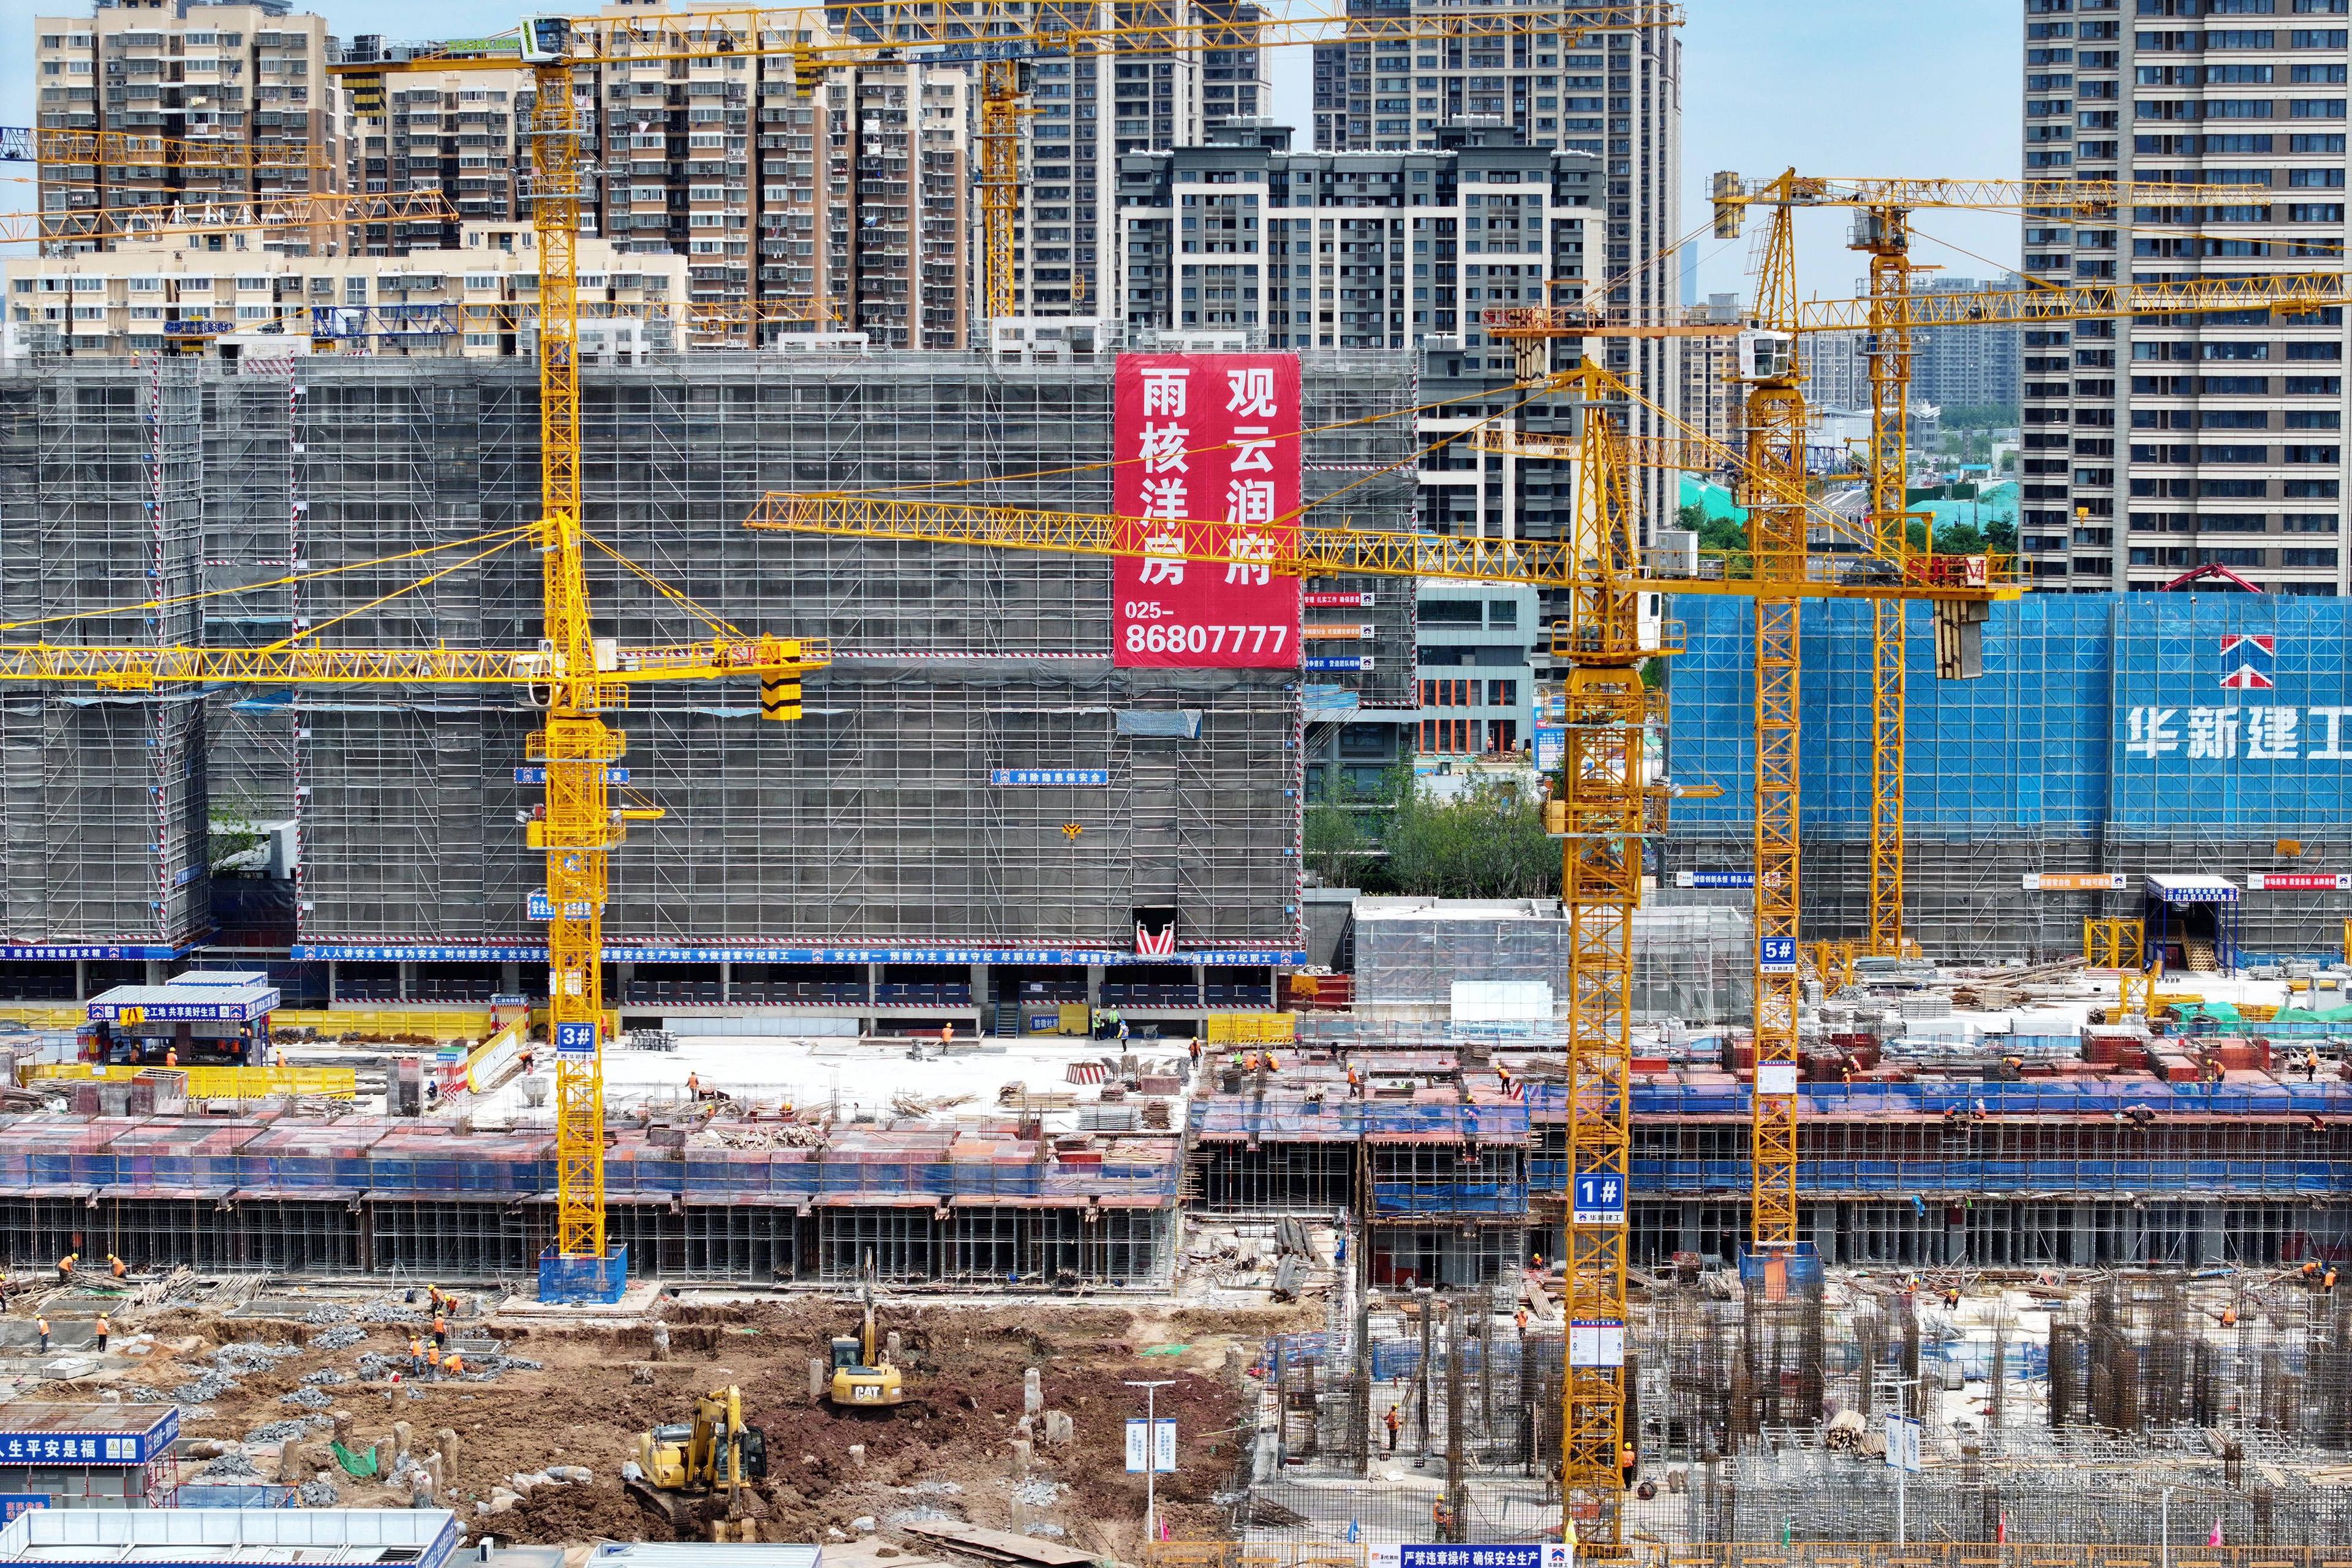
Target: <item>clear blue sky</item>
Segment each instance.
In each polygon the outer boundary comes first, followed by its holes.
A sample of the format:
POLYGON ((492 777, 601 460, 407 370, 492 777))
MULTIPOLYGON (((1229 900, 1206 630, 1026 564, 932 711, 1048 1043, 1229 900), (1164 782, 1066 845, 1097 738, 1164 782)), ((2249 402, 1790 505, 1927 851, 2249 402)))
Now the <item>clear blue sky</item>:
MULTIPOLYGON (((1704 228, 1708 176, 1721 167, 1757 176, 1793 164, 1806 174, 2011 177, 2019 167, 2021 7, 2001 0, 1685 0, 1685 229, 1704 228)), ((339 37, 373 30, 399 37, 475 36, 511 26, 520 11, 489 0, 297 0, 297 7, 323 13, 339 37)), ((1929 239, 1918 259, 1979 277, 2017 262, 2018 221, 2011 215, 1927 214, 1919 226, 1929 239)), ((30 49, 33 16, 84 12, 88 0, 0 0, 0 124, 31 124, 33 103, 30 49)), ((1800 230, 1800 274, 1806 292, 1839 298, 1852 291, 1858 258, 1844 251, 1842 216, 1808 214, 1800 230)), ((1274 115, 1308 135, 1310 50, 1273 50, 1274 115)), ((1747 290, 1748 244, 1703 240, 1700 291, 1747 290)), ((11 211, 31 206, 31 186, 16 184, 2 200, 11 211)))

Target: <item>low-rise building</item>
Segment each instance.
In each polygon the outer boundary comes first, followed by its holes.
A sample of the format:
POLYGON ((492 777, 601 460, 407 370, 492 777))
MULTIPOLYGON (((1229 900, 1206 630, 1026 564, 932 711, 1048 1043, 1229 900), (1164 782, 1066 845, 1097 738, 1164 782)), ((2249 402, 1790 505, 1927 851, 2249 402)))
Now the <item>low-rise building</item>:
MULTIPOLYGON (((501 222, 465 225, 457 249, 414 251, 404 257, 289 255, 238 247, 231 235, 216 248, 196 237, 144 241, 107 251, 13 258, 5 261, 5 331, 0 331, 0 359, 48 354, 118 361, 142 353, 274 352, 442 357, 497 357, 533 352, 539 283, 530 227, 501 222)), ((671 350, 686 344, 687 258, 666 254, 622 254, 604 240, 583 237, 577 253, 583 353, 593 358, 671 350)))

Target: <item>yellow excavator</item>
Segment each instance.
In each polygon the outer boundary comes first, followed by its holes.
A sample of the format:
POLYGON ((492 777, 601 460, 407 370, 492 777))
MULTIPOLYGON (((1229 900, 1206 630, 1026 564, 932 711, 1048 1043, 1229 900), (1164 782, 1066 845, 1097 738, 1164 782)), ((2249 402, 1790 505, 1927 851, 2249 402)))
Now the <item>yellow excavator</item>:
POLYGON ((866 1275, 860 1284, 863 1310, 862 1333, 835 1337, 830 1342, 832 1373, 827 1399, 835 1406, 860 1409, 897 1406, 904 1403, 906 1395, 900 1371, 879 1349, 872 1288, 872 1266, 869 1258, 866 1275))
POLYGON ((740 1391, 732 1385, 703 1394, 696 1403, 690 1422, 658 1426, 639 1436, 634 1475, 625 1473, 625 1489, 642 1505, 682 1531, 709 1526, 716 1532, 743 1515, 753 1483, 768 1474, 764 1431, 743 1422, 740 1391))

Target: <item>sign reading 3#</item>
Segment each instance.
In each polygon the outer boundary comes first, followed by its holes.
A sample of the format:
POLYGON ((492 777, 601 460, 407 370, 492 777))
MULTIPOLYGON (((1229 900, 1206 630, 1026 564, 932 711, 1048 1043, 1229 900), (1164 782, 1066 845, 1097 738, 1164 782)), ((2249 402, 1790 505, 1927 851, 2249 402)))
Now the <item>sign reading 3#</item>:
POLYGON ((1299 668, 1302 595, 1298 579, 1276 574, 1265 563, 1297 552, 1301 498, 1299 364, 1295 354, 1122 354, 1116 375, 1114 497, 1121 542, 1139 549, 1114 560, 1114 664, 1123 668, 1299 668))

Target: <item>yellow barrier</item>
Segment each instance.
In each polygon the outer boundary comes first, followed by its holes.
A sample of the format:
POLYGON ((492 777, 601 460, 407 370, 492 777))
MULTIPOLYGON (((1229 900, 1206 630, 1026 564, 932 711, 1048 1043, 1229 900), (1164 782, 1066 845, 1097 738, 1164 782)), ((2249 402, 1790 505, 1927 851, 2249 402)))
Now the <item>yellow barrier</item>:
POLYGON ((1213 1045, 1284 1043, 1295 1038, 1297 1015, 1287 1012, 1223 1013, 1207 1015, 1205 1041, 1213 1045))
POLYGON ((33 1029, 75 1029, 87 1020, 86 1008, 79 1004, 35 1004, 0 1005, 0 1019, 21 1023, 33 1029))
POLYGON ((322 1036, 358 1035, 368 1037, 414 1036, 436 1041, 451 1039, 479 1041, 491 1033, 493 1016, 488 1009, 410 1008, 278 1009, 271 1015, 272 1030, 310 1029, 322 1036))
POLYGON ((530 1016, 527 1011, 493 1035, 467 1058, 465 1066, 467 1088, 472 1093, 484 1093, 498 1068, 516 1057, 520 1044, 528 1037, 530 1016))
MULTIPOLYGON (((352 1100, 356 1095, 356 1070, 343 1068, 193 1066, 154 1070, 174 1072, 184 1077, 189 1099, 248 1100, 283 1095, 310 1095, 352 1100)), ((77 1063, 29 1064, 19 1070, 23 1082, 28 1086, 37 1080, 128 1082, 150 1068, 136 1066, 77 1063)))

